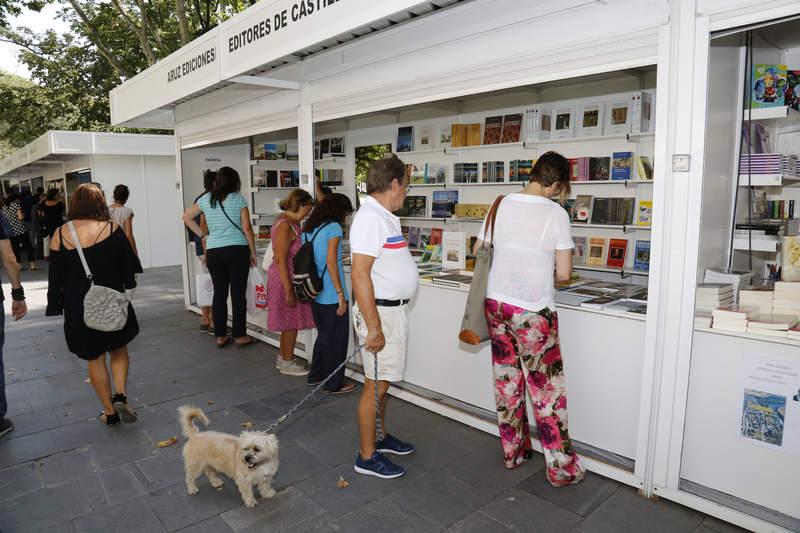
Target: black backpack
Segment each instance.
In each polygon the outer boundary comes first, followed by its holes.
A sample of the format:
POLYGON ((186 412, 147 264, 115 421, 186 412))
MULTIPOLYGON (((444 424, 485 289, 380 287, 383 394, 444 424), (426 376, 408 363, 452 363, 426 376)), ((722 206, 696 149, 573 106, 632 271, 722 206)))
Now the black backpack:
POLYGON ((314 255, 313 243, 321 229, 331 223, 330 221, 317 228, 313 237, 302 245, 294 257, 293 262, 293 272, 292 279, 293 289, 297 299, 302 302, 313 302, 318 294, 323 290, 323 282, 322 278, 327 270, 327 263, 321 274, 318 273, 314 255))

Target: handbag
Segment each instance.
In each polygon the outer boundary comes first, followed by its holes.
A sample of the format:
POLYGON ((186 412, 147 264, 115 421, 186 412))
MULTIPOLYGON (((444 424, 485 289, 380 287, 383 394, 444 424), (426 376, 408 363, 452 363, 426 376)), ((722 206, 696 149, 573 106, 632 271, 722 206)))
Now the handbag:
POLYGON ((198 306, 203 307, 209 307, 213 305, 214 288, 212 279, 205 266, 202 273, 195 276, 195 301, 198 306))
POLYGON ((84 322, 88 328, 103 332, 121 331, 126 326, 128 315, 128 308, 130 301, 126 293, 118 291, 112 288, 95 284, 73 223, 69 221, 67 225, 70 231, 86 276, 90 283, 89 289, 84 297, 83 305, 84 309, 83 316, 84 322))
POLYGON ((487 225, 484 232, 484 239, 481 246, 476 252, 475 265, 474 271, 458 337, 460 341, 472 345, 477 345, 489 339, 489 332, 484 310, 490 268, 492 263, 494 230, 497 211, 504 196, 499 196, 492 205, 487 217, 487 225), (486 234, 491 232, 489 242, 485 240, 486 234))

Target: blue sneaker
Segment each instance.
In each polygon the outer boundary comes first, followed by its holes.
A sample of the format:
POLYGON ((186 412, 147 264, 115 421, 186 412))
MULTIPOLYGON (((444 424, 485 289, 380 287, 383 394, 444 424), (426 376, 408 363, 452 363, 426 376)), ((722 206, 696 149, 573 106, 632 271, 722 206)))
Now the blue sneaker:
POLYGON ((405 475, 405 468, 395 464, 378 451, 376 451, 369 460, 362 459, 360 453, 357 456, 354 468, 355 472, 360 474, 369 475, 385 479, 393 479, 405 475))
POLYGON ((404 442, 389 434, 386 434, 383 440, 376 442, 376 450, 382 453, 386 453, 398 455, 407 455, 414 452, 415 448, 412 444, 404 442))

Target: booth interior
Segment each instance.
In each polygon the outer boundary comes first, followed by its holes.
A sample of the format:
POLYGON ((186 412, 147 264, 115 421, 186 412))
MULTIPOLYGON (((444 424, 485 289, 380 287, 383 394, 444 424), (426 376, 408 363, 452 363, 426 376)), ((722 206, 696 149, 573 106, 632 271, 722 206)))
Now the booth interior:
POLYGON ((800 357, 800 238, 798 232, 800 201, 800 69, 800 20, 791 20, 712 35, 710 45, 704 169, 701 204, 695 326, 688 375, 685 424, 677 433, 683 436, 679 489, 760 518, 788 530, 800 531, 800 497, 795 482, 800 476, 800 357))
MULTIPOLYGON (((394 151, 404 162, 411 185, 400 216, 407 241, 419 263, 420 287, 411 305, 409 346, 405 381, 392 388, 393 394, 497 435, 490 349, 486 344, 476 348, 459 343, 457 338, 471 278, 470 246, 492 201, 499 195, 521 191, 538 156, 552 149, 571 159, 572 192, 564 207, 571 215, 575 244, 575 277, 561 287, 556 298, 569 399, 570 434, 592 469, 639 487, 637 443, 645 333, 650 234, 652 222, 656 68, 651 66, 418 104, 314 124, 314 170, 320 184, 348 196, 356 207, 364 200, 366 172, 372 160, 394 151)), ((238 170, 253 219, 259 253, 269 244, 269 228, 279 212, 278 202, 301 183, 297 128, 292 128, 181 150, 184 203, 188 207, 202 191, 202 170, 228 166, 238 170)), ((266 316, 248 316, 251 332, 274 345, 276 337, 266 330, 266 316)), ((203 266, 190 245, 187 252, 192 299, 196 276, 203 266)), ((350 374, 359 379, 360 361, 352 362, 350 374)))

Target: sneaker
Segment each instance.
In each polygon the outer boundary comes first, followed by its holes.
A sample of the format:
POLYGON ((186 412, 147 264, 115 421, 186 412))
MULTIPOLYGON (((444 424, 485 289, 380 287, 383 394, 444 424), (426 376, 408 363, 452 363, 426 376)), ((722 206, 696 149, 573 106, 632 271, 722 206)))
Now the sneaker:
POLYGON ((295 376, 304 376, 308 374, 309 370, 304 366, 293 360, 291 361, 281 361, 279 368, 279 372, 284 375, 295 376))
POLYGON ((401 466, 395 464, 378 451, 376 451, 369 460, 364 460, 358 453, 354 468, 356 473, 378 477, 384 479, 392 479, 400 477, 405 474, 405 469, 401 466))
POLYGON ((0 438, 1 438, 14 429, 14 424, 9 419, 5 418, 0 418, 0 438))
POLYGON ((415 448, 412 444, 404 442, 389 434, 386 434, 383 440, 376 442, 376 450, 382 453, 386 453, 398 455, 407 455, 414 452, 415 448))

